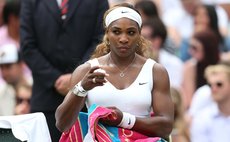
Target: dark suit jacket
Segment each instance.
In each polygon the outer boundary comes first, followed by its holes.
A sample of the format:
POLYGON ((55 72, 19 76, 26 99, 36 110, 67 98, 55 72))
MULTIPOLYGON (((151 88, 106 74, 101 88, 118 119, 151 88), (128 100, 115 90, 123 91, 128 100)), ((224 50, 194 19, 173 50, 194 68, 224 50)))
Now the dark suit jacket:
POLYGON ((21 31, 20 29, 22 55, 24 60, 31 69, 34 81, 32 100, 31 104, 32 110, 43 111, 52 111, 56 109, 59 104, 63 101, 63 97, 59 94, 57 92, 54 87, 54 83, 59 76, 66 73, 71 73, 79 64, 88 59, 89 55, 94 50, 96 45, 100 42, 104 33, 103 24, 103 14, 109 7, 107 0, 69 0, 69 5, 67 17, 64 21, 61 18, 61 13, 56 0, 22 0, 21 15, 21 31))

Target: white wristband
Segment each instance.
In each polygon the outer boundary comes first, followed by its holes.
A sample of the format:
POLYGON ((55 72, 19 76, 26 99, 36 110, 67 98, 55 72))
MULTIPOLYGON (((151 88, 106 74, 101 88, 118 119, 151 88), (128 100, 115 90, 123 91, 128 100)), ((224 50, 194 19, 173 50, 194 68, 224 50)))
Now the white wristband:
POLYGON ((82 87, 81 82, 81 80, 77 85, 80 92, 83 93, 87 93, 87 91, 82 87))
POLYGON ((133 115, 125 112, 123 112, 123 116, 122 120, 118 126, 124 128, 128 129, 132 129, 133 125, 134 126, 136 119, 137 118, 133 115))

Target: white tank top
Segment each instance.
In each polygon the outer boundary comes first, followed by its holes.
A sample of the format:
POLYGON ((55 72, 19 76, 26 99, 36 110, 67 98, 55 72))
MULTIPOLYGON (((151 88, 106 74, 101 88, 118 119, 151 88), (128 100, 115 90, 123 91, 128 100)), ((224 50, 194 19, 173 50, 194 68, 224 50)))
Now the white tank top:
MULTIPOLYGON (((96 87, 89 91, 86 100, 86 104, 88 108, 93 104, 95 104, 106 107, 110 106, 114 106, 120 109, 121 111, 130 113, 136 116, 141 117, 148 117, 150 116, 150 112, 152 109, 152 94, 151 94, 153 86, 153 80, 152 69, 154 65, 156 62, 155 61, 151 59, 147 59, 138 75, 133 83, 127 88, 120 90, 116 88, 108 81, 102 86, 100 86, 96 87)), ((93 66, 99 65, 99 63, 97 59, 92 59, 94 60, 89 60, 88 63, 90 63, 92 67, 93 66)))

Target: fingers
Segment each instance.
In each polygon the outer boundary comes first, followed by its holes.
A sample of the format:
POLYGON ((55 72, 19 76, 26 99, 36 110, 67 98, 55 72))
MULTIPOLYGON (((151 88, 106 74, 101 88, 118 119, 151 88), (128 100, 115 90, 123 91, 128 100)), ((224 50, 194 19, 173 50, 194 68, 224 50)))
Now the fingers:
POLYGON ((100 68, 99 66, 94 66, 90 69, 89 73, 92 73, 96 70, 100 68))
POLYGON ((89 79, 90 77, 92 79, 92 83, 95 83, 93 84, 98 83, 105 83, 106 82, 105 77, 108 76, 108 75, 105 70, 104 70, 100 67, 99 66, 95 66, 94 68, 93 66, 89 72, 90 76, 89 74, 89 79))
POLYGON ((106 70, 101 69, 103 68, 99 66, 95 66, 93 67, 92 67, 89 71, 84 77, 81 82, 82 87, 86 90, 90 90, 95 87, 98 86, 103 86, 106 81, 105 77, 109 75, 104 71, 106 70))
POLYGON ((118 126, 120 123, 122 119, 123 115, 123 114, 118 108, 114 107, 106 107, 113 110, 111 114, 106 117, 101 119, 100 121, 105 124, 111 126, 118 126))

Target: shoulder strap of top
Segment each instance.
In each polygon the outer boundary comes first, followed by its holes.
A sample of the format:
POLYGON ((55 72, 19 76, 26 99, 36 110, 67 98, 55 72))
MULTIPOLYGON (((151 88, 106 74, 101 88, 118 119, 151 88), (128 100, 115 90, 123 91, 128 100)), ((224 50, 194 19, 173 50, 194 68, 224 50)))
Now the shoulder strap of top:
POLYGON ((99 63, 97 58, 93 58, 95 59, 92 59, 86 62, 88 63, 92 66, 91 67, 95 66, 99 66, 99 63))
POLYGON ((148 58, 144 66, 143 67, 143 71, 144 75, 143 73, 142 78, 145 78, 146 76, 146 80, 149 80, 149 84, 151 88, 153 85, 153 76, 154 78, 152 71, 153 68, 156 62, 157 61, 153 61, 155 60, 149 58, 149 60, 148 58))

